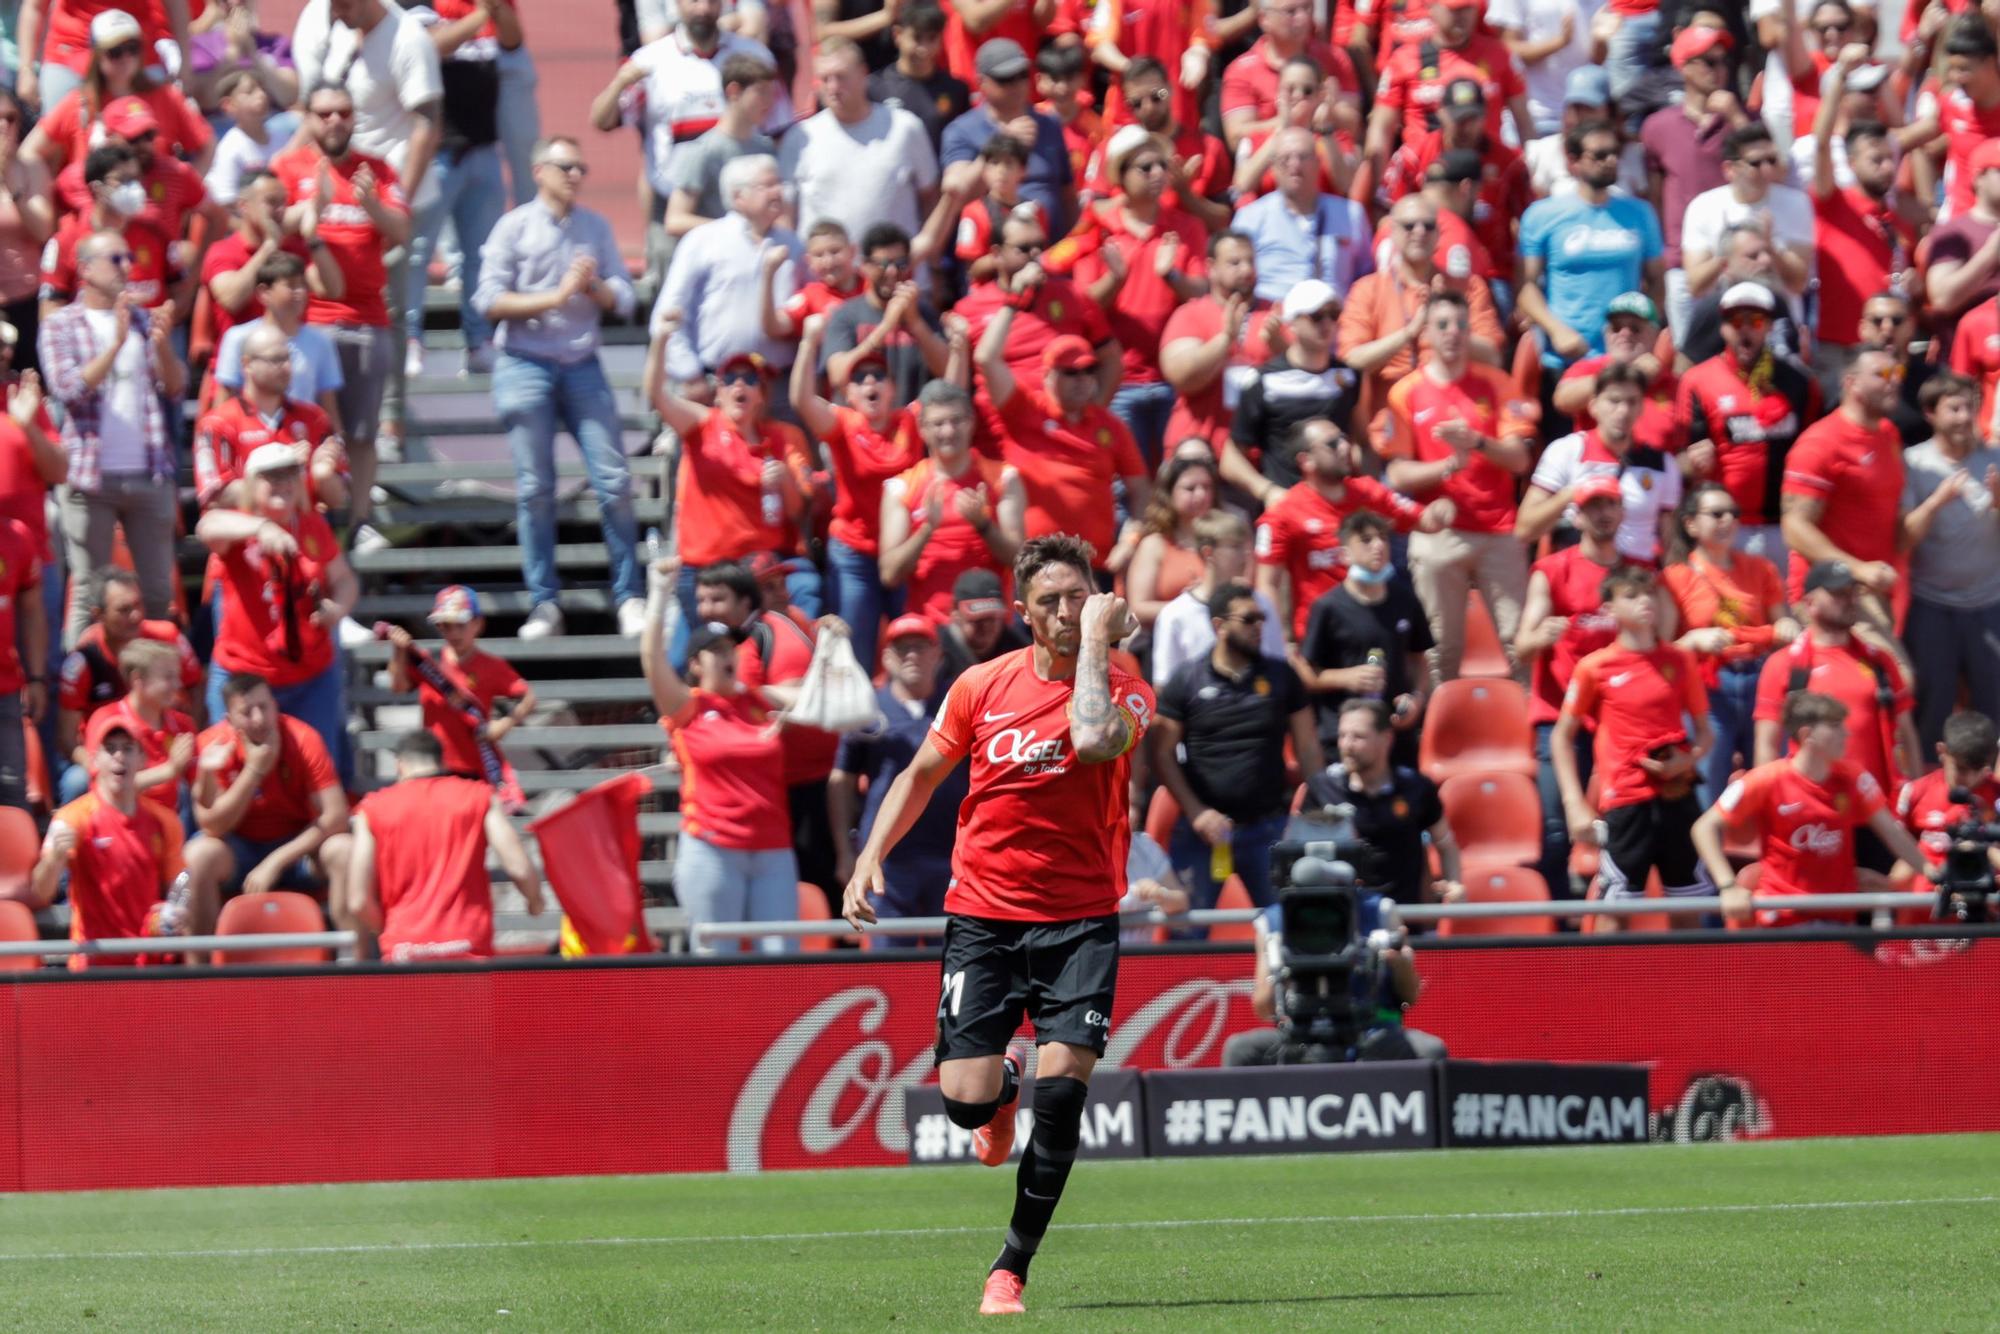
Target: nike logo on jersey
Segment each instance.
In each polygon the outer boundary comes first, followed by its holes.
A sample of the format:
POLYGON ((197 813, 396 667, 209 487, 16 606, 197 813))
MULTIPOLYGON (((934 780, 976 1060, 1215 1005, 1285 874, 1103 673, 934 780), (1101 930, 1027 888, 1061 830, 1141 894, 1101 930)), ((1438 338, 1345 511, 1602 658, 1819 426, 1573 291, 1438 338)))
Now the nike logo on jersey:
POLYGON ((983 720, 987 722, 995 722, 1016 716, 1016 711, 996 712, 988 711, 983 714, 983 720))
POLYGON ((1805 803, 1801 802, 1793 803, 1780 803, 1777 808, 1778 814, 1782 817, 1788 817, 1796 814, 1804 809, 1805 803))

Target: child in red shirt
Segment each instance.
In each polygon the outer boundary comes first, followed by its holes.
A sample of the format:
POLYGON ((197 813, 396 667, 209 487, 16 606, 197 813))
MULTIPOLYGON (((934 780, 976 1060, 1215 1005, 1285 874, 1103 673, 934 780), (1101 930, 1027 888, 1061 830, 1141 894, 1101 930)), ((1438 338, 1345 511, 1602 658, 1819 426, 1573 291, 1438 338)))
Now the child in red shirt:
POLYGON ((813 279, 797 289, 781 309, 772 302, 772 284, 777 268, 790 257, 783 247, 773 247, 766 255, 760 286, 765 334, 778 339, 796 339, 807 316, 827 314, 850 298, 860 294, 864 282, 857 269, 855 247, 844 226, 834 219, 826 218, 816 222, 805 237, 805 260, 813 279))
POLYGON ((455 702, 417 671, 414 662, 414 640, 407 630, 391 626, 386 635, 395 650, 390 663, 391 688, 397 692, 418 691, 424 727, 440 741, 445 773, 484 780, 489 778, 479 742, 484 741, 497 755, 500 741, 537 705, 533 689, 503 658, 484 650, 479 641, 485 624, 476 592, 460 584, 440 589, 428 618, 445 643, 434 660, 462 702, 455 702), (476 723, 462 703, 469 699, 481 719, 476 723), (511 704, 505 712, 496 712, 494 705, 503 698, 511 704))
MULTIPOLYGON (((954 249, 955 258, 967 265, 968 282, 982 282, 993 278, 998 264, 993 252, 999 244, 1001 225, 1017 208, 1024 207, 1020 189, 1028 170, 1028 150, 1020 141, 1005 133, 997 133, 982 148, 979 156, 980 176, 985 194, 966 203, 959 214, 954 249)), ((1050 224, 1045 210, 1038 204, 1026 204, 1047 236, 1050 224)))
POLYGON ((115 715, 139 742, 145 766, 135 779, 140 792, 171 808, 178 808, 193 779, 197 729, 191 715, 172 707, 181 692, 181 662, 177 647, 142 637, 127 645, 120 653, 118 667, 130 686, 125 697, 100 710, 115 715))
POLYGON ((1693 654, 1658 638, 1658 593, 1651 570, 1625 565, 1607 575, 1601 586, 1605 609, 1619 628, 1615 642, 1584 657, 1575 667, 1549 746, 1573 841, 1602 844, 1599 883, 1603 899, 1643 896, 1655 870, 1668 896, 1701 893, 1689 832, 1701 812, 1693 791, 1697 763, 1713 744, 1705 690, 1693 654), (1580 779, 1573 746, 1577 728, 1587 721, 1596 733, 1594 768, 1600 787, 1594 808, 1580 779))

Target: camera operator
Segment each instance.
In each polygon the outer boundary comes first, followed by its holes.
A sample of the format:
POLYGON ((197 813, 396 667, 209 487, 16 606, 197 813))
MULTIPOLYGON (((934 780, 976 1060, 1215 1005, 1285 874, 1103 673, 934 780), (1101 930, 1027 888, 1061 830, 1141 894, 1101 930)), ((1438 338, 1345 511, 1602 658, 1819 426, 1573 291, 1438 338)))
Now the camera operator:
POLYGON ((1897 816, 1925 853, 1929 867, 1943 867, 1953 842, 1949 832, 1968 819, 1992 821, 2000 809, 2000 782, 1995 781, 1994 770, 2000 743, 1993 721, 1980 713, 1968 710, 1953 714, 1944 722, 1941 739, 1934 748, 1942 767, 1904 785, 1897 802, 1897 816), (1970 802, 1955 799, 1961 792, 1970 798, 1970 802))
MULTIPOLYGON (((1410 948, 1401 942, 1400 924, 1382 896, 1358 890, 1356 933, 1365 938, 1379 931, 1399 942, 1379 949, 1380 968, 1368 974, 1358 970, 1351 977, 1351 997, 1359 1010, 1373 1009, 1372 1022, 1364 1021, 1350 1059, 1358 1061, 1444 1059, 1446 1046, 1437 1036, 1403 1026, 1403 1014, 1416 1002, 1422 987, 1410 948)), ((1266 908, 1256 921, 1256 966, 1251 1003, 1256 1014, 1268 1020, 1279 1016, 1283 966, 1282 903, 1266 908)), ((1226 1041, 1222 1061, 1225 1067, 1284 1064, 1288 1041, 1282 1029, 1274 1027, 1237 1034, 1226 1041)))
POLYGON ((1459 851, 1444 812, 1437 784, 1416 770, 1390 764, 1396 736, 1388 706, 1378 698, 1354 698, 1340 706, 1336 736, 1338 762, 1316 772, 1307 770, 1308 808, 1351 807, 1351 838, 1364 847, 1351 860, 1362 883, 1379 889, 1398 902, 1452 902, 1463 898, 1459 851), (1434 882, 1422 840, 1426 832, 1437 851, 1440 875, 1434 882))

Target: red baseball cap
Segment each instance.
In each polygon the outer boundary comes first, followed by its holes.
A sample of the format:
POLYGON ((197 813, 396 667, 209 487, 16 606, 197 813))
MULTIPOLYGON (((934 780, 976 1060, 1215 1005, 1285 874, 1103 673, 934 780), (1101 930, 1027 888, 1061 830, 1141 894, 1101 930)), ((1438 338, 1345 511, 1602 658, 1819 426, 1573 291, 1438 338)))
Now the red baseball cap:
POLYGON ((752 575, 760 581, 775 577, 781 578, 798 568, 796 562, 769 551, 758 551, 751 554, 745 562, 752 575))
POLYGON ((1609 498, 1622 501, 1622 490, 1619 480, 1614 476, 1606 474, 1592 474, 1577 482, 1572 489, 1572 502, 1580 507, 1593 500, 1609 498))
POLYGON ((933 643, 937 642, 936 628, 929 619, 919 614, 912 613, 899 616, 888 624, 882 641, 887 644, 904 637, 918 637, 933 643))
POLYGON ((101 708, 94 713, 85 728, 84 737, 84 750, 94 758, 90 768, 95 769, 94 757, 110 734, 121 732, 137 743, 141 740, 134 731, 128 716, 124 710, 101 708))
POLYGON ((1089 342, 1081 336, 1071 334, 1059 336, 1050 342, 1043 354, 1043 364, 1048 369, 1067 370, 1095 369, 1097 361, 1096 352, 1089 342))
POLYGON ((1733 39, 1727 31, 1705 26, 1691 26, 1680 33, 1675 39, 1670 50, 1671 63, 1677 69, 1719 47, 1726 51, 1733 47, 1733 39))
POLYGON ((141 99, 134 97, 117 98, 102 114, 102 122, 108 132, 128 141, 159 130, 159 122, 149 106, 141 99))

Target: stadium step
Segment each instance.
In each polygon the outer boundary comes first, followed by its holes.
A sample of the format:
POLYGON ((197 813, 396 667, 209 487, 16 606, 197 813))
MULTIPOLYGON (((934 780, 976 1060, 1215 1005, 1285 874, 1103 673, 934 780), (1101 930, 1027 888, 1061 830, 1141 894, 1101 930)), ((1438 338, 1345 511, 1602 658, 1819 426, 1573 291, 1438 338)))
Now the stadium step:
MULTIPOLYGON (((377 620, 419 620, 430 612, 435 602, 434 592, 416 593, 382 593, 364 594, 354 611, 354 618, 366 626, 377 620)), ((483 614, 488 618, 524 617, 532 609, 533 599, 525 589, 498 589, 476 588, 483 614)), ((567 616, 592 613, 609 614, 616 610, 609 591, 592 588, 564 588, 559 595, 558 604, 567 616)), ((496 643, 496 650, 509 657, 514 656, 496 643)))
MULTIPOLYGON (((613 677, 592 679, 530 679, 539 702, 544 705, 559 704, 649 704, 652 698, 650 689, 641 677, 613 677)), ((349 703, 369 707, 410 702, 415 697, 414 692, 397 693, 371 684, 349 690, 349 703)), ((532 729, 525 729, 516 735, 526 737, 532 729)), ((630 649, 632 641, 624 641, 630 649)))
MULTIPOLYGON (((460 571, 483 573, 518 571, 522 568, 522 549, 517 546, 468 546, 436 545, 388 548, 350 555, 350 562, 358 573, 387 575, 404 574, 438 575, 460 571)), ((602 569, 608 565, 607 547, 602 543, 557 545, 554 552, 558 569, 602 569)))
MULTIPOLYGON (((376 484, 392 489, 398 486, 434 486, 449 483, 477 481, 512 484, 516 478, 512 463, 502 460, 482 462, 460 461, 397 462, 380 464, 376 484)), ((635 479, 644 478, 657 481, 664 475, 663 460, 649 454, 641 454, 628 457, 628 465, 635 479)), ((588 480, 582 461, 573 457, 559 457, 556 469, 557 480, 588 480)))
MULTIPOLYGON (((637 643, 633 640, 614 635, 574 635, 527 641, 504 637, 487 644, 491 650, 513 664, 579 660, 625 660, 637 671, 637 643)), ((374 641, 351 648, 348 655, 355 662, 373 667, 387 665, 392 649, 386 641, 374 641)), ((435 639, 418 639, 418 643, 434 654, 442 648, 442 642, 435 639)))
MULTIPOLYGON (((393 499, 375 506, 372 521, 378 528, 421 527, 512 527, 518 518, 515 503, 500 494, 513 488, 481 482, 473 482, 466 485, 488 491, 491 498, 435 496, 428 501, 406 502, 393 499)), ((557 499, 557 524, 598 525, 602 517, 594 494, 585 487, 557 499)), ((640 497, 634 499, 634 515, 639 526, 667 526, 668 508, 664 498, 640 497)))
MULTIPOLYGON (((653 723, 615 723, 594 725, 525 726, 510 735, 505 742, 509 748, 547 750, 661 749, 667 742, 666 732, 653 723)), ((406 732, 384 729, 363 731, 358 734, 358 743, 363 750, 392 751, 406 732)))

